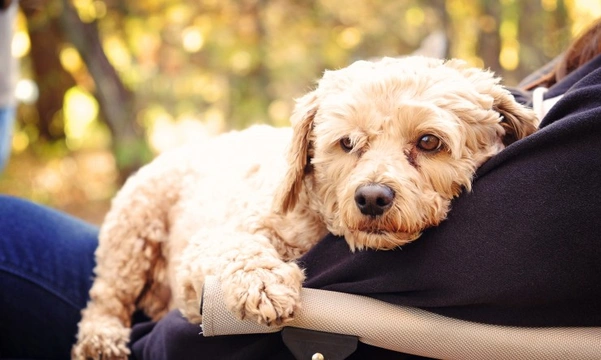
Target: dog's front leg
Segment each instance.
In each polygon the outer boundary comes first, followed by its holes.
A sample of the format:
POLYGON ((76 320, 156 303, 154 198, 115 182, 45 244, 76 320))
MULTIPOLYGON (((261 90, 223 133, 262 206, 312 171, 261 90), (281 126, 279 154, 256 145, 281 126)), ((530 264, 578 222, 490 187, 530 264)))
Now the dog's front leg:
POLYGON ((211 230, 198 233, 190 242, 182 257, 177 274, 177 287, 179 304, 185 316, 193 322, 200 322, 199 308, 204 280, 207 275, 217 275, 221 282, 227 306, 240 319, 249 318, 266 325, 283 323, 291 319, 299 305, 299 297, 304 275, 296 263, 283 261, 269 239, 261 234, 254 233, 211 230))

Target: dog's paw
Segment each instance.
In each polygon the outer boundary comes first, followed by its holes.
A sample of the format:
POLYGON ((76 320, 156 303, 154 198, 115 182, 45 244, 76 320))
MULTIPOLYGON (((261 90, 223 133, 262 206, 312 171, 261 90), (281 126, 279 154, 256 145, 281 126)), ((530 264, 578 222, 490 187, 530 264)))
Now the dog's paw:
POLYGON ((129 341, 130 329, 124 326, 116 319, 111 318, 101 319, 96 318, 80 323, 79 327, 78 340, 72 349, 71 358, 74 360, 127 360, 130 353, 127 345, 129 341))
POLYGON ((279 262, 277 265, 269 264, 271 266, 246 266, 242 269, 236 271, 222 281, 226 304, 238 318, 243 319, 249 318, 266 325, 280 325, 292 319, 300 304, 300 291, 304 277, 302 270, 294 263, 279 262))

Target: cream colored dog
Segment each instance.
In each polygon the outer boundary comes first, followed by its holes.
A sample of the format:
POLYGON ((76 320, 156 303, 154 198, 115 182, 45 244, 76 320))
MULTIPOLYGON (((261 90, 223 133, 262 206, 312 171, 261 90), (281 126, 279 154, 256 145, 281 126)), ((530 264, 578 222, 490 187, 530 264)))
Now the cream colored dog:
POLYGON ((299 306, 299 291, 305 277, 295 260, 329 232, 345 237, 351 249, 392 249, 416 239, 425 228, 437 225, 446 217, 451 200, 464 189, 469 190, 476 168, 507 145, 535 131, 538 122, 531 111, 519 105, 491 72, 469 67, 463 61, 412 57, 372 62, 360 61, 338 71, 327 71, 314 91, 299 99, 292 118, 293 129, 277 129, 261 126, 220 136, 209 142, 163 154, 132 177, 117 195, 101 229, 97 256, 96 278, 90 293, 91 299, 83 314, 73 358, 127 358, 130 318, 135 309, 142 309, 155 320, 172 308, 179 308, 191 322, 201 322, 199 311, 203 280, 208 274, 220 277, 228 306, 239 318, 251 318, 263 324, 287 322, 299 306))

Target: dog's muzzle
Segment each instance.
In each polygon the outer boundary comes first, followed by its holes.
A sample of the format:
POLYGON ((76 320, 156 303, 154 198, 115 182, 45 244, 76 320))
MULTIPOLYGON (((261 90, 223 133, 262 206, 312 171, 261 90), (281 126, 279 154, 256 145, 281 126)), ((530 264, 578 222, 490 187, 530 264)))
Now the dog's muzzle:
POLYGON ((373 217, 380 216, 390 208, 393 202, 395 194, 391 188, 385 185, 372 183, 373 184, 360 185, 355 192, 355 203, 362 214, 373 217))

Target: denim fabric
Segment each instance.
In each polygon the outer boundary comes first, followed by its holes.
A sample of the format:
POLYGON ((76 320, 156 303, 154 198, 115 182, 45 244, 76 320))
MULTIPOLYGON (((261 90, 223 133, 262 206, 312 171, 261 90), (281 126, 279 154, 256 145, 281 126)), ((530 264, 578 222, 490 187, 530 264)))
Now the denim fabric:
POLYGON ((0 107, 0 172, 2 172, 8 161, 10 155, 12 142, 12 137, 13 129, 15 118, 15 107, 0 107))
POLYGON ((71 346, 74 342, 81 309, 85 306, 92 281, 92 272, 94 265, 94 252, 97 246, 97 229, 77 219, 48 208, 15 198, 0 195, 0 358, 27 359, 68 359, 71 346))

